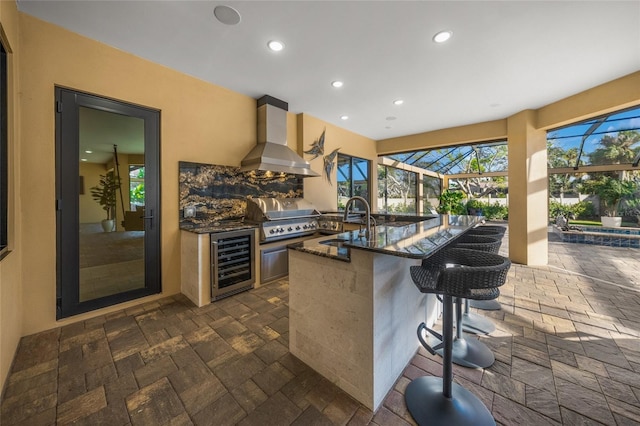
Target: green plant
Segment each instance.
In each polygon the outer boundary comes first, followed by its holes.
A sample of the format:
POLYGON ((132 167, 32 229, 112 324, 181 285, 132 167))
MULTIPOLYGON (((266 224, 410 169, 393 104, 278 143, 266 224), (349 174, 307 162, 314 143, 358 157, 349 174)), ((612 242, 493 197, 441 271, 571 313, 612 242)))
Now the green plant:
POLYGON ((390 205, 388 209, 389 214, 390 213, 398 213, 407 214, 411 213, 415 215, 416 211, 415 201, 411 201, 405 205, 404 204, 400 204, 390 205))
POLYGON ((133 204, 144 205, 145 201, 145 188, 144 183, 138 183, 130 192, 130 202, 133 204))
POLYGON ((502 220, 508 217, 508 207, 501 204, 497 202, 493 204, 486 203, 482 208, 484 217, 490 220, 493 219, 502 220))
POLYGON ((476 199, 469 199, 466 204, 466 207, 469 209, 482 209, 484 204, 480 201, 476 199))
POLYGON ((462 202, 464 195, 461 191, 456 191, 447 189, 443 191, 439 197, 440 204, 437 211, 442 214, 466 214, 466 209, 462 202))
POLYGON ((565 205, 561 203, 554 200, 550 200, 548 208, 549 208, 549 217, 554 219, 560 216, 568 217, 572 214, 570 205, 565 205))
POLYGON ((618 216, 618 209, 621 199, 628 195, 633 195, 636 189, 636 184, 631 181, 622 180, 608 176, 603 176, 596 180, 592 180, 584 182, 584 188, 587 192, 598 196, 604 208, 604 215, 609 216, 618 216))
POLYGON ((573 205, 571 209, 576 218, 583 219, 591 218, 595 216, 595 208, 592 202, 584 200, 586 201, 581 201, 573 205))
POLYGON ((120 188, 120 183, 118 178, 114 176, 113 172, 109 172, 105 175, 100 175, 100 179, 98 185, 90 188, 92 198, 102 206, 103 210, 105 210, 107 215, 107 220, 113 219, 115 215, 116 197, 116 191, 120 188))

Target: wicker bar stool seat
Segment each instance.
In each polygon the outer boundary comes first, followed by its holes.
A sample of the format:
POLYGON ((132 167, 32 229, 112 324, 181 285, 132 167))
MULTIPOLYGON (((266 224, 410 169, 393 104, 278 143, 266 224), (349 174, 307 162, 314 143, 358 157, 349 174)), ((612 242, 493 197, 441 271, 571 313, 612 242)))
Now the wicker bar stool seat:
MULTIPOLYGON (((476 236, 491 237, 499 240, 501 245, 502 239, 506 231, 506 227, 494 225, 483 225, 470 230, 465 236, 476 236)), ((496 300, 473 300, 469 303, 472 307, 483 310, 501 310, 501 304, 496 300)))
POLYGON ((495 225, 481 225, 473 229, 477 230, 486 231, 490 231, 503 235, 505 234, 507 229, 505 226, 495 225))
POLYGON ((427 331, 442 340, 443 352, 443 374, 442 378, 422 376, 412 381, 408 386, 405 393, 405 400, 410 413, 419 425, 495 425, 495 421, 486 407, 475 395, 463 387, 453 382, 452 364, 453 360, 453 298, 491 299, 498 296, 498 287, 504 284, 511 261, 497 254, 467 249, 453 248, 442 251, 423 261, 421 266, 411 266, 410 272, 415 285, 422 292, 440 295, 443 299, 443 336, 430 329, 422 322, 418 327, 418 337, 422 345, 433 355, 437 352, 424 339, 423 332, 427 331))
POLYGON ((502 238, 504 234, 497 230, 489 229, 483 229, 483 227, 479 227, 471 229, 464 235, 471 235, 490 236, 494 236, 502 238))
MULTIPOLYGON (((464 299, 464 311, 462 315, 462 325, 460 330, 456 320, 456 329, 458 334, 458 338, 462 338, 461 334, 461 330, 471 333, 478 334, 489 334, 495 330, 495 325, 489 320, 479 315, 470 312, 470 303, 469 299, 464 299)), ((498 253, 500 247, 502 243, 502 237, 493 236, 465 234, 459 238, 454 242, 454 247, 483 251, 491 253, 498 253)), ((490 300, 475 300, 474 302, 484 303, 487 302, 493 302, 497 305, 497 309, 501 308, 500 304, 494 299, 490 300)))
POLYGON ((498 253, 502 243, 502 237, 498 237, 497 235, 487 235, 473 234, 471 230, 470 233, 464 235, 454 241, 455 247, 467 248, 484 251, 492 253, 498 253))

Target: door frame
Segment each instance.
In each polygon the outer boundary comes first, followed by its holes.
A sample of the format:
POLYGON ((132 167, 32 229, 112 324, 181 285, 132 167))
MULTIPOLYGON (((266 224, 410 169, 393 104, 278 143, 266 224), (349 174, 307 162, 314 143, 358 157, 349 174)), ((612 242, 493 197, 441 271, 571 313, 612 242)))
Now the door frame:
POLYGON ((161 292, 161 268, 160 137, 160 111, 121 101, 55 86, 56 166, 56 318, 59 319, 113 305, 161 292), (79 107, 85 107, 144 119, 145 159, 145 220, 144 251, 145 287, 83 302, 79 302, 79 178, 79 107))

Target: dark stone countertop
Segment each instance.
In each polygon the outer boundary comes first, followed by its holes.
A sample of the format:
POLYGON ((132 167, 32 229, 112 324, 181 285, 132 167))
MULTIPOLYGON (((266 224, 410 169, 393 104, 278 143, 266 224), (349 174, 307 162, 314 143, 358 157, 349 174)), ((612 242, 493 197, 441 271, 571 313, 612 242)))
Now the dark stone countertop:
POLYGON ((184 221, 180 223, 180 229, 186 231, 198 234, 204 234, 225 232, 246 229, 252 229, 258 227, 258 224, 246 223, 240 220, 227 221, 223 220, 221 221, 215 221, 204 223, 190 223, 184 221))
POLYGON ((448 244, 471 228, 481 223, 482 217, 462 215, 439 215, 419 222, 400 225, 379 225, 375 227, 375 235, 368 240, 358 236, 359 231, 352 231, 330 236, 326 236, 288 245, 290 249, 345 261, 350 261, 350 249, 357 249, 401 257, 420 259, 427 257, 448 244))

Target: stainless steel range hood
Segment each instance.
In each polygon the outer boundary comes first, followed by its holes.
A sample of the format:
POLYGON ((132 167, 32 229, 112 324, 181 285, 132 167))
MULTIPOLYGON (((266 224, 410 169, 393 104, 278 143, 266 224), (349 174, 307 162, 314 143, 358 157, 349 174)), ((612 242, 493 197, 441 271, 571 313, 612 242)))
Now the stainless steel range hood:
POLYGON ((288 103, 266 95, 257 100, 257 146, 250 151, 241 162, 241 171, 258 170, 292 174, 302 177, 315 177, 320 175, 311 169, 310 164, 287 146, 287 117, 288 103))

